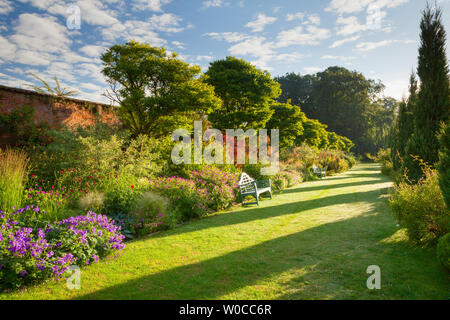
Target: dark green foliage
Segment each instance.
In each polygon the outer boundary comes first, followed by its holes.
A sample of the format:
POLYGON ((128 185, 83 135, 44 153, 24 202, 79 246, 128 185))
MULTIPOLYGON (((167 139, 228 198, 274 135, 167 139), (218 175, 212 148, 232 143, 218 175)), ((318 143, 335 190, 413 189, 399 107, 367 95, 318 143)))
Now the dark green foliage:
POLYGON ((11 135, 17 146, 27 146, 35 144, 46 143, 45 133, 49 127, 45 123, 35 124, 34 119, 34 108, 25 105, 8 113, 0 113, 0 134, 6 133, 11 135))
POLYGON ((271 107, 273 114, 271 118, 267 124, 267 128, 272 129, 280 129, 280 147, 289 147, 293 146, 295 141, 296 137, 301 136, 304 132, 303 123, 307 120, 305 115, 298 106, 292 105, 289 102, 285 104, 283 103, 273 103, 271 107))
POLYGON ((440 156, 439 170, 440 176, 440 186, 445 200, 448 208, 450 209, 450 122, 447 122, 447 124, 443 125, 442 132, 440 136, 440 141, 441 145, 440 156))
POLYGON ((210 66, 204 77, 204 81, 210 85, 214 86, 216 95, 220 97, 223 102, 222 107, 209 114, 209 119, 214 127, 221 130, 228 129, 262 129, 271 118, 273 111, 270 107, 272 103, 273 99, 277 98, 281 93, 279 84, 273 80, 268 72, 262 71, 246 61, 232 57, 227 57, 226 59, 213 62, 210 66))
POLYGON ((103 54, 101 58, 103 62, 103 72, 111 86, 110 98, 120 103, 119 115, 123 123, 134 135, 143 134, 151 134, 155 136, 164 136, 169 134, 174 130, 181 127, 191 129, 193 120, 219 106, 220 100, 214 94, 214 88, 196 78, 201 72, 200 66, 192 66, 178 59, 175 53, 168 55, 164 48, 152 47, 148 45, 132 41, 122 45, 114 45, 103 54))
POLYGON ((450 233, 449 233, 444 236, 440 238, 437 247, 437 255, 439 260, 444 267, 445 268, 449 271, 450 271, 450 233))
POLYGON ((420 27, 421 31, 421 45, 419 49, 418 74, 421 84, 416 103, 413 108, 414 122, 414 129, 413 134, 406 147, 406 155, 405 164, 409 180, 416 183, 423 175, 421 168, 419 163, 413 159, 414 155, 430 165, 435 165, 439 160, 438 149, 439 151, 439 142, 437 136, 441 122, 446 122, 449 116, 450 102, 449 73, 445 49, 446 45, 446 33, 442 24, 442 14, 441 9, 428 6, 424 11, 420 27))
POLYGON ((349 138, 356 144, 356 152, 362 154, 369 152, 374 153, 381 147, 385 145, 392 123, 397 102, 391 98, 378 98, 384 87, 381 83, 366 79, 362 74, 339 67, 332 67, 313 76, 309 75, 303 76, 291 73, 275 79, 281 84, 283 92, 278 100, 286 103, 289 99, 295 103, 300 105, 308 118, 315 119, 328 126, 328 130, 349 138))

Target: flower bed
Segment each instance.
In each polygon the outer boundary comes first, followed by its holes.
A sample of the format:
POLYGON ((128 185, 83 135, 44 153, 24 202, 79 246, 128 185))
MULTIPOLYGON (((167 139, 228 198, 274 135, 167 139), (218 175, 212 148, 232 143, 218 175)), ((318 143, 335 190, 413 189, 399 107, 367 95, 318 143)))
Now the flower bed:
POLYGON ((40 210, 38 206, 27 206, 9 214, 0 211, 0 290, 17 288, 30 283, 47 279, 52 277, 61 278, 70 265, 84 265, 98 262, 99 259, 115 252, 122 250, 125 246, 121 241, 125 238, 120 232, 120 227, 115 226, 113 221, 105 216, 90 212, 85 216, 74 217, 52 224, 39 220, 40 210))

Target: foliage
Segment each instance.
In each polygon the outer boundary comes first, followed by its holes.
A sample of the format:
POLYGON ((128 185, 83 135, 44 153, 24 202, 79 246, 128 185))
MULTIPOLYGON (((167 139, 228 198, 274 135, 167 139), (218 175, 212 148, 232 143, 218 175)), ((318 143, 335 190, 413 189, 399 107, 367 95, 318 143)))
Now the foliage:
POLYGON ((92 171, 102 171, 106 172, 117 171, 140 178, 148 178, 158 174, 167 163, 168 153, 165 139, 160 140, 141 135, 131 139, 127 133, 110 128, 102 124, 96 124, 95 126, 84 129, 80 127, 75 131, 67 129, 53 130, 48 133, 51 142, 47 145, 35 147, 29 150, 32 166, 32 173, 46 180, 54 180, 60 171, 75 168, 89 176, 92 171))
POLYGON ((164 197, 152 192, 144 192, 137 202, 131 215, 137 219, 134 228, 136 236, 140 237, 161 230, 169 229, 177 223, 175 215, 169 210, 169 201, 164 197))
POLYGON ((111 220, 106 217, 90 212, 85 216, 73 217, 50 225, 41 220, 39 206, 26 206, 10 214, 0 211, 0 290, 13 289, 52 277, 62 277, 70 265, 76 264, 80 266, 98 262, 99 259, 108 255, 113 252, 122 250, 125 246, 122 242, 124 237, 120 234, 120 228, 116 227, 111 220))
POLYGON ((447 124, 442 126, 442 129, 440 137, 440 145, 441 143, 440 156, 439 170, 440 178, 440 186, 445 200, 448 208, 450 209, 450 122, 447 122, 447 124))
POLYGON ((444 268, 446 268, 449 272, 450 270, 450 233, 447 233, 447 234, 440 238, 438 242, 437 249, 437 255, 439 260, 444 268))
POLYGON ((160 194, 169 199, 171 209, 174 212, 178 220, 183 222, 195 218, 201 217, 207 215, 210 211, 207 206, 208 200, 208 189, 197 189, 194 180, 186 179, 179 177, 172 177, 166 178, 162 177, 150 181, 149 190, 160 194))
POLYGON ((293 146, 296 138, 302 135, 304 131, 303 124, 306 120, 306 117, 299 106, 291 105, 288 100, 288 103, 272 103, 271 108, 273 114, 267 124, 267 128, 272 129, 280 129, 280 148, 289 147, 293 146))
POLYGON ((279 84, 273 80, 268 72, 259 70, 254 66, 246 61, 229 56, 226 59, 213 62, 210 66, 203 78, 205 82, 213 86, 216 95, 222 99, 222 106, 208 115, 213 127, 221 130, 230 129, 262 129, 271 118, 273 111, 270 107, 273 100, 279 96, 281 92, 279 84))
POLYGON ((15 206, 17 207, 21 206, 23 198, 23 192, 25 188, 28 170, 28 161, 29 161, 25 152, 21 150, 9 149, 4 150, 0 149, 0 210, 4 211, 9 210, 15 206))
POLYGON ((442 12, 440 8, 431 8, 428 4, 427 7, 423 12, 422 20, 420 25, 421 33, 421 44, 419 49, 418 68, 418 75, 420 79, 420 90, 413 110, 414 126, 413 134, 407 144, 406 151, 405 166, 407 170, 408 177, 411 182, 417 182, 423 175, 420 164, 412 156, 418 157, 429 165, 434 166, 439 160, 438 152, 440 147, 437 135, 439 131, 441 122, 445 122, 449 120, 450 100, 450 84, 449 71, 446 53, 446 34, 442 21, 442 12))
POLYGON ((33 90, 38 92, 42 94, 49 94, 54 96, 58 98, 65 98, 79 94, 80 93, 74 90, 68 90, 67 88, 61 87, 60 83, 57 77, 54 77, 54 79, 56 86, 52 88, 48 83, 48 82, 44 80, 38 76, 32 73, 31 74, 31 75, 42 83, 42 85, 40 86, 30 86, 34 89, 33 90))
POLYGON ((48 138, 45 136, 49 126, 43 122, 36 124, 34 120, 34 109, 29 106, 25 105, 18 109, 11 110, 9 113, 0 113, 0 134, 5 133, 12 136, 15 142, 15 145, 19 147, 32 145, 36 144, 40 145, 44 145, 48 143, 48 138))
POLYGON ((407 233, 410 239, 415 243, 424 245, 435 244, 439 237, 443 236, 450 231, 450 214, 445 204, 439 185, 437 172, 428 168, 424 168, 424 173, 425 177, 416 184, 412 185, 406 182, 402 182, 395 186, 395 191, 392 195, 390 201, 390 205, 398 221, 407 228, 407 233))
POLYGON ((201 72, 200 66, 192 66, 178 59, 176 53, 168 55, 165 49, 130 41, 125 44, 115 45, 110 48, 102 55, 103 67, 102 71, 111 87, 109 97, 120 104, 119 115, 123 123, 134 135, 147 134, 162 136, 168 135, 174 130, 180 127, 191 129, 193 119, 200 113, 206 114, 219 106, 221 100, 214 96, 214 88, 196 78, 201 72))
POLYGON ((396 102, 393 98, 379 98, 380 94, 384 88, 383 84, 365 78, 362 74, 339 67, 331 67, 326 70, 315 75, 304 75, 290 73, 276 79, 280 84, 283 92, 277 101, 285 103, 291 100, 293 104, 300 105, 308 118, 317 119, 317 123, 310 121, 309 126, 315 129, 299 142, 311 140, 310 145, 326 148, 328 144, 327 139, 323 133, 324 129, 320 129, 319 123, 326 125, 330 131, 348 138, 355 143, 357 154, 363 154, 369 151, 373 153, 385 144, 393 121, 396 102))
POLYGON ((214 167, 204 166, 198 170, 194 170, 189 173, 189 178, 193 180, 198 189, 204 189, 208 190, 208 207, 215 211, 221 210, 227 208, 233 204, 236 199, 237 191, 238 175, 234 173, 228 173, 214 167))

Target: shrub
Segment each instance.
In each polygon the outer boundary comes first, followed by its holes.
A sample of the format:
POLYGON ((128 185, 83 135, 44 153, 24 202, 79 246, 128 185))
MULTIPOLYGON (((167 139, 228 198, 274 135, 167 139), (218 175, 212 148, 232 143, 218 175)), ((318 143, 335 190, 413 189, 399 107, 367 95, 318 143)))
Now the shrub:
POLYGON ((198 190, 199 189, 204 189, 208 190, 208 199, 207 204, 209 208, 215 211, 224 209, 230 206, 235 201, 238 194, 238 180, 239 176, 237 174, 225 172, 218 168, 207 166, 205 166, 197 170, 192 171, 187 174, 194 182, 198 190))
POLYGON ((0 148, 0 210, 4 211, 9 210, 15 206, 17 207, 21 206, 23 198, 23 192, 25 187, 28 169, 28 159, 26 154, 24 151, 11 149, 1 150, 0 148))
POLYGON ((177 215, 177 219, 181 221, 187 221, 191 219, 207 215, 210 211, 207 206, 208 200, 208 193, 206 189, 197 189, 197 188, 193 180, 181 178, 182 177, 171 177, 169 178, 160 178, 152 180, 150 182, 149 190, 156 192, 167 197, 169 200, 171 208, 177 215))
POLYGON ((27 206, 11 213, 0 212, 0 289, 4 290, 16 288, 52 277, 61 278, 70 265, 76 264, 80 266, 97 262, 101 258, 113 252, 121 250, 126 246, 122 243, 123 237, 120 233, 120 228, 116 227, 111 220, 106 217, 90 212, 85 216, 73 217, 54 224, 48 224, 40 220, 41 210, 36 206, 27 206))
POLYGON ((450 214, 446 207, 439 185, 437 172, 425 167, 424 172, 425 178, 421 179, 416 185, 412 185, 406 182, 401 182, 396 186, 393 194, 390 200, 390 205, 398 221, 406 227, 409 238, 414 242, 425 245, 430 244, 435 244, 438 238, 449 232, 450 222, 450 214))
POLYGON ((176 222, 176 218, 173 213, 169 209, 169 203, 168 199, 152 192, 145 192, 137 202, 136 206, 132 214, 136 219, 136 222, 134 226, 135 235, 139 237, 145 235, 147 235, 159 230, 163 230, 171 228, 176 222))
POLYGON ((447 233, 447 234, 439 239, 437 247, 437 255, 439 260, 444 267, 445 268, 449 271, 450 271, 450 233, 447 233))
POLYGON ((81 197, 78 201, 78 206, 81 210, 86 211, 90 211, 99 212, 103 209, 104 205, 105 196, 103 192, 94 191, 81 196, 81 197))
POLYGON ((274 176, 273 176, 271 180, 272 182, 272 189, 275 191, 280 191, 286 189, 288 185, 288 182, 285 176, 284 176, 280 173, 279 173, 274 176))
POLYGON ((282 174, 282 175, 285 179, 287 183, 287 188, 288 188, 299 185, 302 181, 302 177, 300 173, 291 172, 287 171, 283 171, 282 174))

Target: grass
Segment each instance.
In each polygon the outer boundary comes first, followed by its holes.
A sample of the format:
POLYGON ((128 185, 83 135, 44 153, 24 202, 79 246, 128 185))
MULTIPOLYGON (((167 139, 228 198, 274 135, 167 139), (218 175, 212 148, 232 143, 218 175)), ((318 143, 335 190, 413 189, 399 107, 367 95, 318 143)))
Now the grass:
POLYGON ((4 150, 0 149, 0 210, 7 211, 5 210, 10 210, 15 206, 19 207, 22 202, 26 174, 28 169, 28 159, 26 153, 20 150, 8 149, 4 150))
POLYGON ((386 202, 387 194, 393 183, 380 173, 380 168, 376 165, 363 164, 344 174, 319 181, 305 183, 275 196, 273 200, 263 201, 260 207, 254 206, 221 213, 129 244, 120 258, 108 260, 82 269, 81 289, 72 291, 67 289, 64 282, 53 281, 19 292, 0 295, 0 299, 448 299, 450 290, 447 273, 439 266, 434 250, 414 247, 407 242, 404 230, 398 227, 386 202), (381 269, 381 290, 369 290, 366 286, 366 268, 371 265, 378 265, 381 269))

